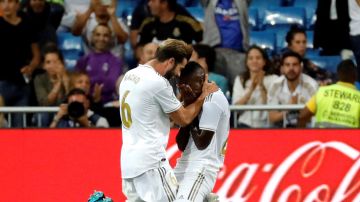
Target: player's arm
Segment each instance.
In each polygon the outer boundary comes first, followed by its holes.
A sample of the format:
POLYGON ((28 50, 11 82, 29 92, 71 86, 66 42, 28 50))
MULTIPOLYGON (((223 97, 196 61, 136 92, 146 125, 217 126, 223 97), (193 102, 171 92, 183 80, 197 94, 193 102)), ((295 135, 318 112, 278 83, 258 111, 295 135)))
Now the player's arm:
POLYGON ((179 150, 183 152, 185 149, 188 143, 190 136, 190 126, 183 126, 185 127, 181 127, 177 134, 176 138, 176 142, 179 150))

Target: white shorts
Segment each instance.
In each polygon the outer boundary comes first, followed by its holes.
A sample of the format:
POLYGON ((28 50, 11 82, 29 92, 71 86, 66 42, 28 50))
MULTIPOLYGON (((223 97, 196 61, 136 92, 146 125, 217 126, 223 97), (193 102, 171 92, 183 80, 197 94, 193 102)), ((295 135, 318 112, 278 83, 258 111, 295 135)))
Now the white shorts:
POLYGON ((175 202, 202 202, 206 201, 207 196, 211 193, 215 184, 217 175, 214 173, 208 172, 204 169, 203 168, 202 172, 189 172, 185 173, 181 172, 176 172, 175 175, 178 180, 179 184, 179 188, 177 194, 175 202))
POLYGON ((178 184, 172 169, 168 163, 168 161, 160 164, 162 164, 159 168, 150 170, 134 178, 124 179, 122 181, 122 188, 123 192, 127 198, 127 202, 144 202, 142 201, 151 202, 171 202, 175 200, 176 195, 176 191, 178 187, 178 184))

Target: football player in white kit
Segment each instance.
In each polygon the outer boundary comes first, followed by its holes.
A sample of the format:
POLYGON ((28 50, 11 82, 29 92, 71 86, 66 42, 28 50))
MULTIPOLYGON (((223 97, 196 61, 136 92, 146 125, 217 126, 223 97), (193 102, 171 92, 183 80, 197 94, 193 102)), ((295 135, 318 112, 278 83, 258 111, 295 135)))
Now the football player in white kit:
POLYGON ((206 96, 218 89, 215 84, 205 82, 203 86, 203 92, 195 102, 185 108, 183 107, 174 94, 172 88, 167 79, 175 75, 179 76, 181 69, 183 69, 188 61, 192 53, 192 48, 183 41, 168 39, 163 42, 158 48, 154 59, 127 72, 124 77, 120 85, 119 94, 120 107, 122 123, 122 138, 123 142, 121 152, 121 162, 122 184, 123 192, 126 196, 128 201, 134 202, 141 201, 153 202, 174 201, 176 194, 176 190, 178 185, 175 177, 167 159, 165 149, 167 145, 170 126, 170 118, 176 123, 180 125, 186 125, 192 122, 199 112, 206 96))
MULTIPOLYGON (((177 179, 179 183, 179 188, 177 193, 176 202, 201 202, 206 201, 214 186, 219 169, 223 165, 229 131, 229 127, 230 112, 228 102, 221 89, 207 96, 203 105, 202 110, 198 116, 192 123, 184 127, 181 127, 176 138, 179 149, 183 151, 174 170, 177 179)), ((180 91, 184 100, 184 106, 187 106, 195 101, 202 92, 202 86, 205 80, 205 73, 202 67, 197 62, 189 62, 181 72, 179 86, 189 85, 191 90, 180 88, 180 91)))

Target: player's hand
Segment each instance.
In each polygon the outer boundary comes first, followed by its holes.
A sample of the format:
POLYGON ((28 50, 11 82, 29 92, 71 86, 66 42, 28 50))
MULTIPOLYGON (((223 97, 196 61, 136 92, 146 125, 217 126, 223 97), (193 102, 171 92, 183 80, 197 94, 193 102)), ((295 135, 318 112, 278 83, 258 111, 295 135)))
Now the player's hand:
POLYGON ((181 97, 184 102, 185 106, 186 106, 193 102, 197 98, 196 95, 192 90, 190 86, 186 84, 179 84, 178 87, 180 91, 181 97))
POLYGON ((206 74, 205 77, 205 81, 203 85, 202 92, 201 96, 199 96, 203 99, 207 98, 205 97, 212 93, 218 91, 219 87, 213 82, 208 82, 208 74, 206 74))

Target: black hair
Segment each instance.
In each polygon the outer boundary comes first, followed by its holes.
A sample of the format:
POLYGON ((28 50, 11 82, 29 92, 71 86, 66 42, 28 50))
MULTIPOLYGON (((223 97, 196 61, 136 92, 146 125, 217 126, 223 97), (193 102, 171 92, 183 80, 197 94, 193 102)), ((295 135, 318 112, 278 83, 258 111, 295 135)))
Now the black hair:
POLYGON ((205 58, 206 62, 208 66, 208 72, 210 72, 214 71, 215 67, 216 54, 215 50, 211 47, 207 45, 203 44, 195 44, 197 45, 193 45, 193 47, 194 51, 198 54, 199 58, 205 58))
POLYGON ((290 28, 290 29, 287 33, 285 39, 289 47, 291 43, 291 42, 294 38, 296 34, 301 33, 305 35, 305 37, 307 36, 306 33, 305 29, 302 27, 296 24, 293 24, 290 28))
POLYGON ((45 58, 46 55, 52 53, 56 54, 57 55, 58 55, 60 61, 65 65, 64 60, 63 54, 62 53, 59 49, 56 44, 52 42, 47 42, 49 43, 46 43, 42 50, 41 59, 42 62, 44 62, 45 58))
POLYGON ((299 63, 302 63, 303 61, 303 59, 300 54, 297 53, 293 51, 289 51, 285 52, 282 56, 281 61, 281 65, 283 65, 286 58, 290 57, 294 57, 298 59, 299 63))
POLYGON ((357 68, 355 64, 351 59, 347 59, 340 62, 337 67, 337 72, 339 80, 342 81, 346 82, 353 83, 356 81, 357 77, 357 72, 356 70, 357 68))
POLYGON ((177 0, 161 0, 161 2, 167 2, 168 3, 168 7, 170 11, 175 11, 177 7, 177 0))
POLYGON ((185 69, 184 67, 181 71, 180 78, 180 80, 188 77, 191 77, 195 71, 200 70, 204 71, 200 64, 196 62, 192 61, 190 61, 190 62, 186 64, 185 69))
POLYGON ((71 89, 67 95, 67 99, 65 100, 68 100, 68 98, 74 95, 84 95, 89 101, 89 98, 87 94, 86 95, 85 91, 79 88, 73 88, 72 91, 71 89))

